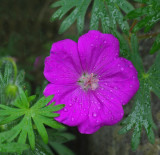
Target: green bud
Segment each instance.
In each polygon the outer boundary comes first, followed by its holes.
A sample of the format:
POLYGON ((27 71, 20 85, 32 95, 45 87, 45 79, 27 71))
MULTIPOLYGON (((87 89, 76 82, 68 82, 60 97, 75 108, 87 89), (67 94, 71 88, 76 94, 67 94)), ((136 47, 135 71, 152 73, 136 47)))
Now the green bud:
POLYGON ((0 125, 0 131, 5 131, 7 129, 7 125, 6 124, 4 125, 0 125))
POLYGON ((7 96, 10 97, 15 97, 18 91, 18 87, 16 85, 10 84, 6 87, 6 90, 5 91, 7 96))

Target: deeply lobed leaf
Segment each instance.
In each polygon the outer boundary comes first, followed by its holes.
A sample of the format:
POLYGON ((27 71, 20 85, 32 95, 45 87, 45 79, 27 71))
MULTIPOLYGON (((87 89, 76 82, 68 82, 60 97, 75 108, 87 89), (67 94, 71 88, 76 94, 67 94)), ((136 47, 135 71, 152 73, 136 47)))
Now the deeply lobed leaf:
POLYGON ((58 111, 64 107, 64 105, 60 105, 54 106, 54 102, 48 106, 46 106, 51 100, 54 96, 52 95, 48 97, 43 97, 39 100, 30 108, 29 106, 29 102, 33 100, 36 97, 34 96, 29 97, 24 93, 23 89, 19 88, 19 94, 20 96, 14 101, 12 105, 16 107, 11 107, 3 105, 0 104, 0 116, 4 116, 0 123, 1 124, 6 124, 18 119, 21 119, 21 121, 9 131, 0 133, 0 143, 8 142, 10 143, 11 142, 18 137, 18 143, 25 144, 27 140, 27 136, 28 137, 31 148, 34 149, 35 147, 35 137, 33 128, 33 124, 32 120, 33 120, 36 127, 44 142, 47 143, 48 141, 48 135, 44 125, 45 124, 55 129, 64 128, 64 126, 57 122, 53 120, 53 117, 56 117, 60 115, 52 112, 58 111))
MULTIPOLYGON (((127 22, 123 20, 123 15, 120 10, 122 9, 126 14, 134 9, 133 7, 128 1, 124 0, 121 1, 117 0, 104 0, 106 1, 98 0, 94 0, 92 10, 91 20, 90 25, 90 29, 94 29, 94 30, 98 29, 99 25, 99 21, 101 21, 103 30, 103 32, 108 33, 112 30, 116 30, 117 28, 116 24, 118 24, 122 30, 124 32, 128 32, 126 31, 130 28, 127 22)), ((82 1, 76 0, 70 0, 72 1, 64 0, 59 0, 51 5, 51 7, 61 7, 52 15, 51 20, 51 21, 55 20, 57 18, 61 19, 63 16, 69 12, 69 10, 73 9, 69 15, 65 18, 61 25, 59 32, 62 33, 65 31, 77 20, 77 28, 80 35, 83 31, 84 27, 85 16, 88 8, 91 2, 91 0, 80 0, 82 1)))
POLYGON ((156 62, 151 68, 148 73, 145 73, 144 70, 142 60, 139 55, 138 52, 138 42, 137 37, 133 34, 131 37, 131 46, 132 48, 131 59, 138 72, 140 84, 140 87, 135 97, 134 101, 134 105, 132 109, 132 111, 127 118, 123 121, 122 122, 123 127, 120 129, 119 133, 122 134, 126 133, 132 129, 133 127, 134 129, 132 137, 132 149, 135 150, 136 150, 140 142, 141 132, 143 127, 145 129, 147 133, 148 139, 151 143, 154 143, 154 138, 155 140, 153 129, 157 128, 153 121, 152 117, 151 108, 151 100, 150 91, 153 86, 153 84, 151 88, 151 79, 152 81, 151 74, 153 78, 156 75, 158 74, 152 71, 155 71, 155 69, 158 73, 159 76, 160 73, 158 68, 160 64, 159 62, 160 58, 160 55, 158 55, 156 62))

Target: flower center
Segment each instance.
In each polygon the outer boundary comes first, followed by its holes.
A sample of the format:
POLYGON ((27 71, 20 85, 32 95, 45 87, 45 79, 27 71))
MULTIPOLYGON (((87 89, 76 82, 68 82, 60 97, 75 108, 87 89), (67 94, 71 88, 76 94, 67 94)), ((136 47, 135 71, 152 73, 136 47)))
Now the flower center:
POLYGON ((92 89, 90 90, 95 90, 98 86, 98 82, 99 80, 95 77, 97 76, 92 73, 91 74, 85 73, 84 73, 80 78, 78 82, 81 87, 85 90, 92 89))

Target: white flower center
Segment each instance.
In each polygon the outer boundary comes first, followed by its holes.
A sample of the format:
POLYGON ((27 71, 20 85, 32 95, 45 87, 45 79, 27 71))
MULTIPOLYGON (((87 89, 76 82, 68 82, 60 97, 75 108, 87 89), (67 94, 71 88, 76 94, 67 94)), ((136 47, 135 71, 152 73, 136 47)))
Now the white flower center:
POLYGON ((85 90, 92 89, 90 90, 95 90, 98 86, 98 81, 99 81, 96 76, 97 75, 92 74, 94 73, 88 74, 89 73, 86 73, 82 74, 82 75, 79 80, 78 82, 81 87, 85 90))

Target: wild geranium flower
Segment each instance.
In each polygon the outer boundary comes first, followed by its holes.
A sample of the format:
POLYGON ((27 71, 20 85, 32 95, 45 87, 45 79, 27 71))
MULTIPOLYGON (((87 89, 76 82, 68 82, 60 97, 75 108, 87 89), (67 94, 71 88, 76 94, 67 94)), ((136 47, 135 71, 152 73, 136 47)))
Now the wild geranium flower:
POLYGON ((127 104, 132 97, 137 91, 139 87, 139 83, 136 70, 130 61, 129 61, 124 58, 119 57, 119 43, 117 39, 111 34, 103 34, 98 31, 92 30, 86 34, 82 35, 79 39, 77 43, 69 39, 64 40, 57 42, 53 44, 51 49, 50 56, 45 59, 44 77, 51 83, 47 85, 44 91, 44 95, 47 96, 54 94, 55 95, 53 100, 58 104, 65 104, 65 108, 59 111, 60 116, 55 119, 60 122, 69 126, 78 126, 78 128, 81 133, 90 134, 95 132, 101 127, 105 125, 113 125, 119 122, 122 118, 124 114, 123 105, 127 104))

